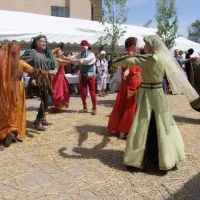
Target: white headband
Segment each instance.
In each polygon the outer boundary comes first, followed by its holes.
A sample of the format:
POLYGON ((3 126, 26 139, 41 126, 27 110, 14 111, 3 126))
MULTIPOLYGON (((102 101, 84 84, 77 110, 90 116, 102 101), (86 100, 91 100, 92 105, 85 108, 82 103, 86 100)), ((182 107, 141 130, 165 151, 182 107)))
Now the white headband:
POLYGON ((89 47, 87 46, 83 46, 87 51, 89 47))

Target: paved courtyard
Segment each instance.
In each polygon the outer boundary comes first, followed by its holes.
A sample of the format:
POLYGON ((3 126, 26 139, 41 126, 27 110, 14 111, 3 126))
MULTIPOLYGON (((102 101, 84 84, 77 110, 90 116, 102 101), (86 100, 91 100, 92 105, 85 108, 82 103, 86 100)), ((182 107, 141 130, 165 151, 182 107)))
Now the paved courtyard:
MULTIPOLYGON (((58 114, 48 114, 46 118, 54 124, 44 132, 38 132, 33 129, 32 123, 35 118, 39 104, 39 100, 27 100, 27 135, 23 142, 13 144, 10 148, 4 149, 1 144, 0 149, 0 200, 103 200, 145 200, 149 199, 162 200, 196 200, 200 199, 200 114, 191 109, 186 99, 183 95, 168 95, 170 109, 176 121, 184 139, 186 155, 186 161, 178 166, 178 170, 170 172, 163 176, 154 170, 151 170, 145 173, 133 173, 128 172, 123 164, 123 154, 125 146, 125 141, 118 140, 116 137, 107 137, 106 127, 109 115, 114 104, 115 94, 111 94, 104 98, 98 96, 98 115, 93 116, 89 113, 81 113, 82 106, 80 97, 72 97, 70 100, 70 108, 58 114)), ((88 98, 89 107, 91 111, 91 104, 88 98)))

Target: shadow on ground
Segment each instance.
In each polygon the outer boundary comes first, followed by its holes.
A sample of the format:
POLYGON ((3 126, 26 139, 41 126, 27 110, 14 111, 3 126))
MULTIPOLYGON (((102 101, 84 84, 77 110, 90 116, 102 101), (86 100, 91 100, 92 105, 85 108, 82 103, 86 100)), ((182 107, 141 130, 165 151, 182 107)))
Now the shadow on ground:
MULTIPOLYGON (((64 158, 79 159, 97 159, 105 165, 109 166, 109 167, 124 171, 127 171, 126 167, 123 163, 123 161, 124 151, 120 151, 108 149, 104 149, 108 144, 110 141, 110 137, 108 136, 106 128, 102 126, 101 126, 82 125, 84 126, 77 126, 75 127, 78 132, 79 132, 78 147, 74 147, 72 151, 76 154, 79 154, 77 155, 70 155, 64 151, 68 150, 67 149, 63 147, 58 150, 60 156, 64 158), (88 140, 88 134, 90 134, 91 133, 95 133, 101 136, 102 136, 102 141, 91 149, 81 147, 84 141, 88 140)), ((155 168, 150 168, 144 172, 146 174, 160 176, 166 175, 166 173, 164 173, 158 170, 154 167, 155 168)))
POLYGON ((109 167, 124 171, 126 171, 126 169, 124 165, 123 164, 123 153, 122 151, 106 150, 101 149, 97 147, 95 147, 91 149, 83 148, 79 147, 75 147, 73 150, 74 154, 75 153, 80 155, 70 155, 66 153, 65 152, 66 148, 62 148, 58 151, 61 157, 62 156, 63 158, 80 159, 97 159, 105 165, 109 166, 109 167))
POLYGON ((98 100, 97 103, 97 105, 108 107, 113 107, 115 103, 115 100, 98 100))
POLYGON ((175 115, 173 116, 176 122, 182 123, 195 124, 200 125, 200 119, 189 118, 181 116, 175 115))
POLYGON ((29 130, 26 130, 26 136, 30 138, 34 138, 34 135, 37 134, 37 135, 41 133, 40 132, 34 129, 33 125, 33 121, 27 120, 26 121, 26 128, 29 130))
POLYGON ((197 174, 197 175, 192 178, 192 179, 185 183, 181 189, 177 192, 171 195, 170 196, 167 200, 176 200, 180 199, 191 200, 196 200, 200 199, 200 173, 197 174))
POLYGON ((102 126, 88 125, 84 125, 80 126, 76 126, 74 127, 77 131, 79 134, 78 145, 79 147, 82 146, 83 142, 87 140, 88 138, 88 134, 92 133, 96 133, 96 134, 104 136, 103 142, 108 141, 109 143, 110 139, 107 137, 106 136, 107 131, 106 127, 102 126), (107 140, 104 139, 107 138, 107 140))
POLYGON ((39 107, 40 106, 30 106, 26 108, 26 111, 38 111, 39 107))

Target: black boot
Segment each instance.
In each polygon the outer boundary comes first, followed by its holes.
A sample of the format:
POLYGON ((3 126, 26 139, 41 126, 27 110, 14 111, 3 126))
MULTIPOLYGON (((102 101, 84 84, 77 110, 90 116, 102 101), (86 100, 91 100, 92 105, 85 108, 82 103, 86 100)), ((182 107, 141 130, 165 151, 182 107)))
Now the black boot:
POLYGON ((9 147, 11 144, 14 138, 15 138, 15 134, 11 132, 11 133, 7 135, 5 142, 5 147, 9 147))

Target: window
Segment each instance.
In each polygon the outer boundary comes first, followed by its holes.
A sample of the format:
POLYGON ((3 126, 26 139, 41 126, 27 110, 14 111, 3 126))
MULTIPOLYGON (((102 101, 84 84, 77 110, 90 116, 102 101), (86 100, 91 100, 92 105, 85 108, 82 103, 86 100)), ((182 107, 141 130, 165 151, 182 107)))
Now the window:
POLYGON ((65 17, 69 17, 69 9, 67 7, 63 7, 51 6, 51 14, 52 16, 65 17))

